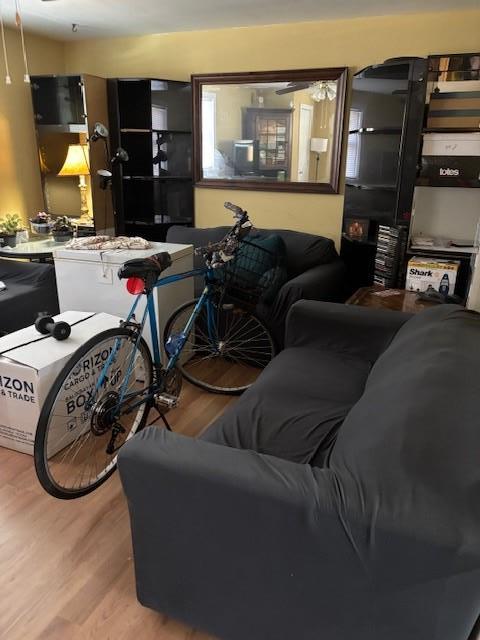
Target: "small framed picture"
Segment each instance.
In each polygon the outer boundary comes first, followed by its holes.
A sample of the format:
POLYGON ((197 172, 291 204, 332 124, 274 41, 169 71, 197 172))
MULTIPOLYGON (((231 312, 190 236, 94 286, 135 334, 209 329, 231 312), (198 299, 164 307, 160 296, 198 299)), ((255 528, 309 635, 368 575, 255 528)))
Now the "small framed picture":
POLYGON ((345 233, 349 238, 357 240, 368 240, 369 225, 370 221, 365 219, 346 218, 345 221, 345 233))

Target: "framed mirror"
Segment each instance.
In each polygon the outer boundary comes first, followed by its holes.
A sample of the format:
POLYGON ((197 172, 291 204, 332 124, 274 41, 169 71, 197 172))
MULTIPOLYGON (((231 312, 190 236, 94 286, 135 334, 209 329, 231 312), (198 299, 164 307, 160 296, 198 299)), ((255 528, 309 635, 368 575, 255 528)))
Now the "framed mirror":
POLYGON ((192 75, 194 119, 194 155, 195 183, 199 187, 329 193, 338 193, 347 74, 347 68, 333 68, 264 72, 192 75))

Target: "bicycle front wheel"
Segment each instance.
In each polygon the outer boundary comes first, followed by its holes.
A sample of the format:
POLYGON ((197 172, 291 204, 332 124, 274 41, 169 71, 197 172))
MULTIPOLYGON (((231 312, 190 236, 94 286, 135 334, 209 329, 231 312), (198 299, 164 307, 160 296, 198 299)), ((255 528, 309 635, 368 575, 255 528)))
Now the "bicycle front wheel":
MULTIPOLYGON (((275 347, 271 334, 261 320, 253 313, 232 304, 224 304, 211 301, 211 311, 209 315, 207 304, 202 307, 186 340, 177 365, 185 379, 205 390, 218 393, 231 394, 240 394, 252 385, 262 370, 275 355, 275 347)), ((170 318, 165 326, 164 339, 165 346, 170 336, 174 342, 176 336, 182 335, 196 305, 198 300, 194 300, 179 307, 170 318)))
POLYGON ((142 338, 136 346, 136 337, 131 331, 119 328, 105 331, 95 336, 74 353, 55 381, 42 408, 37 429, 34 448, 35 469, 40 482, 44 489, 54 497, 65 499, 80 497, 92 491, 105 481, 115 470, 118 449, 136 432, 144 426, 150 406, 149 396, 153 378, 152 360, 148 347, 142 338), (124 400, 120 403, 120 392, 122 385, 125 390, 124 400), (104 376, 103 384, 99 385, 100 376, 104 376))

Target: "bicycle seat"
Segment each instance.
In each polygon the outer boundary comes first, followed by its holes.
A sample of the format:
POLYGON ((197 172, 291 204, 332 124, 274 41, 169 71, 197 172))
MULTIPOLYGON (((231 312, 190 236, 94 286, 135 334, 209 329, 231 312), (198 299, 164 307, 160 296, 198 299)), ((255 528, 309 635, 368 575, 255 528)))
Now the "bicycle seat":
POLYGON ((137 258, 129 260, 122 265, 118 272, 119 279, 138 278, 144 281, 147 289, 152 287, 162 272, 172 265, 171 255, 167 252, 162 252, 146 258, 137 258))

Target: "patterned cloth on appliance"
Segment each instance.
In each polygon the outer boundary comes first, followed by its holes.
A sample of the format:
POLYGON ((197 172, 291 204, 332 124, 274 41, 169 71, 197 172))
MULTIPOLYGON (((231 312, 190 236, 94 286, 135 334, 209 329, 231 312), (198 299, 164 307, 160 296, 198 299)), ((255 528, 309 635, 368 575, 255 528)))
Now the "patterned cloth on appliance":
POLYGON ((75 238, 66 243, 63 248, 78 250, 111 250, 118 249, 141 250, 151 248, 151 244, 146 240, 140 237, 129 237, 123 236, 115 237, 104 235, 98 236, 90 236, 79 238, 75 238))

